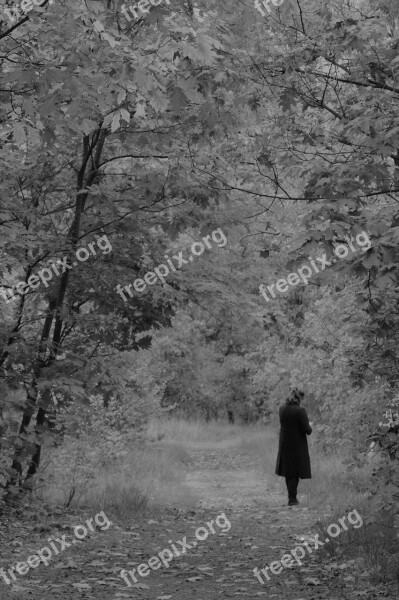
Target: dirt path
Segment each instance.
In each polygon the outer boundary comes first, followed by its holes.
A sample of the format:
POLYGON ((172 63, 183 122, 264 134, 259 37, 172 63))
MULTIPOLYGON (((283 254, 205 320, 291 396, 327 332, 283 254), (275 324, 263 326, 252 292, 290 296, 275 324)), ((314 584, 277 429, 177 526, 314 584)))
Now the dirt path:
MULTIPOLYGON (((253 568, 262 569, 296 547, 304 536, 311 548, 315 545, 308 536, 316 533, 315 523, 319 515, 305 506, 290 508, 286 506, 286 497, 279 480, 271 476, 269 481, 262 472, 260 461, 235 449, 232 443, 190 445, 188 450, 193 460, 184 483, 197 499, 196 508, 168 507, 162 514, 162 518, 135 520, 128 529, 112 526, 106 531, 96 531, 80 543, 66 550, 46 567, 42 565, 26 575, 18 575, 17 582, 11 587, 0 581, 0 600, 70 600, 79 598, 101 600, 140 598, 155 600, 215 600, 225 598, 264 598, 274 600, 334 600, 383 598, 398 599, 399 594, 375 585, 371 590, 366 573, 362 573, 360 566, 342 556, 322 557, 320 551, 306 552, 302 564, 284 568, 280 574, 269 573, 270 581, 261 575, 263 584, 253 574, 253 568), (156 570, 142 568, 143 577, 135 571, 136 583, 127 574, 128 585, 120 576, 121 569, 131 571, 165 549, 182 549, 185 535, 190 546, 185 553, 172 559, 168 568, 163 565, 156 570)), ((72 534, 67 525, 61 532, 55 518, 38 531, 34 540, 30 530, 27 545, 2 544, 2 567, 25 560, 34 550, 43 546, 50 535, 61 537, 61 533, 72 534)), ((70 528, 83 520, 70 519, 70 528)), ((22 532, 14 532, 21 538, 22 532)))

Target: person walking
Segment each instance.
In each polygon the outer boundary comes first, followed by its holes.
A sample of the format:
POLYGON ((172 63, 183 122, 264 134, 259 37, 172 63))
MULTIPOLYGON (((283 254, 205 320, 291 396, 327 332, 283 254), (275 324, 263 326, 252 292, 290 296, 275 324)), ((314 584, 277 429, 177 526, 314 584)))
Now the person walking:
POLYGON ((310 425, 306 411, 300 404, 304 396, 304 392, 294 388, 287 399, 285 405, 280 407, 279 414, 281 429, 280 428, 279 446, 275 473, 279 476, 285 477, 288 494, 288 505, 291 506, 299 504, 297 497, 297 491, 299 479, 311 479, 311 470, 307 439, 307 435, 312 434, 312 429, 310 425))

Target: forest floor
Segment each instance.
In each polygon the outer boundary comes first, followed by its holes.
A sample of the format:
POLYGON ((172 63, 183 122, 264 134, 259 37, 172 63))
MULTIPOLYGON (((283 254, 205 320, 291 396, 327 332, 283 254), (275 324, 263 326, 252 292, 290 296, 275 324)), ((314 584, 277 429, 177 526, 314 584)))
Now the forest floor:
MULTIPOLYGON (((138 598, 156 600, 211 600, 221 598, 261 598, 277 600, 333 600, 385 598, 398 600, 399 592, 394 586, 372 583, 361 561, 350 560, 338 551, 333 553, 317 550, 306 554, 302 564, 284 568, 278 576, 270 573, 270 580, 262 584, 253 573, 254 568, 262 569, 294 548, 305 538, 313 549, 312 537, 321 530, 315 523, 326 515, 301 503, 298 507, 287 507, 284 479, 265 475, 261 459, 235 445, 234 439, 219 442, 184 443, 191 458, 184 484, 191 499, 190 506, 169 506, 166 497, 164 507, 133 519, 122 527, 114 523, 106 530, 92 532, 81 542, 63 551, 46 566, 42 564, 25 575, 16 575, 17 580, 8 586, 0 576, 0 600, 65 600, 86 599, 105 600, 138 598), (171 549, 171 543, 182 549, 178 542, 186 536, 189 544, 193 541, 195 528, 202 527, 223 512, 226 519, 219 518, 220 527, 213 523, 214 532, 171 562, 168 568, 163 565, 157 570, 150 569, 146 576, 135 575, 138 583, 129 578, 130 586, 120 577, 121 569, 133 570, 164 549, 171 549)), ((3 523, 0 532, 0 565, 7 570, 20 561, 24 561, 38 549, 47 545, 49 536, 71 538, 74 527, 95 514, 72 513, 59 510, 36 522, 3 523)))

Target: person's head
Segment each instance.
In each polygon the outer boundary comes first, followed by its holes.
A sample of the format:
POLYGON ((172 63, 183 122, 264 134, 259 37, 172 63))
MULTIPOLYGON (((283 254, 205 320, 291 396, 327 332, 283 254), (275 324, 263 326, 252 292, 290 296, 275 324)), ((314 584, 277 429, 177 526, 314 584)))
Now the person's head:
POLYGON ((286 400, 286 404, 294 404, 299 405, 301 402, 304 396, 304 392, 298 389, 299 388, 294 388, 286 400))

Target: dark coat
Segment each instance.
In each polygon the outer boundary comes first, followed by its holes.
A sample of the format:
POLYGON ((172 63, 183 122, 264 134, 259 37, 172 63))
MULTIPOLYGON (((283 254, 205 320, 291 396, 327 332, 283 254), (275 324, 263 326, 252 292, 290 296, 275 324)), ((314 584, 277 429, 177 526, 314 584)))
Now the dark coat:
POLYGON ((280 431, 279 446, 275 473, 280 476, 291 478, 311 479, 311 471, 307 440, 307 436, 312 433, 306 410, 298 405, 293 404, 280 407, 279 415, 281 427, 280 431))

